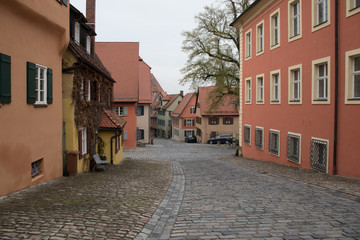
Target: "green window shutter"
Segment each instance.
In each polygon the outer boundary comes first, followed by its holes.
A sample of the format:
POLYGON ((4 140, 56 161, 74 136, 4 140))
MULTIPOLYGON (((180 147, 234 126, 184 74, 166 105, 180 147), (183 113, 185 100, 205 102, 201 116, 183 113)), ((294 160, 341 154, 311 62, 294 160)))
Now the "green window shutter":
POLYGON ((47 103, 49 104, 53 103, 53 73, 52 69, 48 68, 47 71, 47 103))
POLYGON ((36 67, 34 63, 28 62, 27 63, 27 103, 31 104, 35 103, 36 99, 35 84, 36 71, 36 67))
POLYGON ((7 55, 3 54, 0 54, 0 102, 3 103, 10 103, 11 101, 11 57, 7 55))

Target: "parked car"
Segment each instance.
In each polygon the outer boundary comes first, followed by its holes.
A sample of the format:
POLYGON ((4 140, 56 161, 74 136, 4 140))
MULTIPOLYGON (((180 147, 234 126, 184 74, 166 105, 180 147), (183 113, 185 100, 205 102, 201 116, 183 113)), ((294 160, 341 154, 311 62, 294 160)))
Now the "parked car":
POLYGON ((197 141, 196 136, 192 135, 187 136, 185 138, 185 142, 190 143, 196 143, 197 141))
POLYGON ((222 134, 224 135, 219 135, 214 138, 212 138, 208 140, 208 144, 215 144, 219 143, 223 144, 228 143, 234 143, 232 142, 236 140, 233 138, 231 134, 222 134))

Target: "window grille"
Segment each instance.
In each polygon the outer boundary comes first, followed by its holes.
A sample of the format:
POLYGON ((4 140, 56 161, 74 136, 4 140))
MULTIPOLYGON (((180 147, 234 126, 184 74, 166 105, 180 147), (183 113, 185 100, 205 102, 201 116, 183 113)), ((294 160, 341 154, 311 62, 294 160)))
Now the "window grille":
POLYGON ((318 170, 322 172, 327 172, 328 152, 328 143, 325 141, 320 140, 316 139, 312 139, 311 144, 311 168, 318 170))
POLYGON ((279 154, 279 132, 275 131, 270 131, 269 136, 269 152, 273 154, 278 156, 279 154))
POLYGON ((37 176, 40 175, 41 171, 41 161, 43 160, 39 159, 41 160, 38 160, 34 162, 31 163, 31 176, 32 178, 37 176))
POLYGON ((263 147, 263 129, 261 128, 256 128, 255 131, 255 144, 256 148, 261 149, 262 151, 263 147))
POLYGON ((251 139, 251 128, 250 126, 246 126, 245 124, 244 129, 244 143, 250 145, 251 139))
POLYGON ((287 158, 291 161, 295 162, 296 163, 300 163, 300 136, 291 134, 288 134, 287 139, 287 158))

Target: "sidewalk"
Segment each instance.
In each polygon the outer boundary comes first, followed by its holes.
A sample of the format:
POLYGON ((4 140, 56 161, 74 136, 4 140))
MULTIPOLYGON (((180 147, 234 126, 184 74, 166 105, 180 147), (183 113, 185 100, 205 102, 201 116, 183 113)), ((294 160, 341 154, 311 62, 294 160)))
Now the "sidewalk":
POLYGON ((222 159, 231 161, 246 167, 257 169, 261 174, 274 174, 280 176, 286 177, 294 180, 301 181, 305 183, 317 186, 328 189, 334 193, 334 194, 360 202, 360 179, 355 179, 332 175, 327 174, 313 170, 304 169, 300 168, 292 167, 271 162, 248 159, 240 157, 223 157, 222 159))
POLYGON ((126 160, 119 166, 110 166, 106 172, 101 171, 93 173, 80 174, 74 177, 65 177, 0 197, 0 239, 54 239, 58 240, 65 239, 132 239, 136 237, 163 199, 172 180, 172 162, 163 161, 126 160))

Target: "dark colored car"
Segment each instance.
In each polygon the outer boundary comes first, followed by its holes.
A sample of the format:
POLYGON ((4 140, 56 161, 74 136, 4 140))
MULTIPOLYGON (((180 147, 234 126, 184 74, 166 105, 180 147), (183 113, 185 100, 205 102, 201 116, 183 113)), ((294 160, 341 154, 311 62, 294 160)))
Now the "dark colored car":
POLYGON ((185 142, 190 143, 196 143, 197 141, 196 136, 192 135, 190 135, 185 138, 185 142))
POLYGON ((212 138, 208 140, 208 144, 217 144, 218 142, 222 144, 229 143, 233 143, 234 140, 235 142, 235 140, 231 134, 222 134, 224 135, 219 135, 214 138, 212 138))

